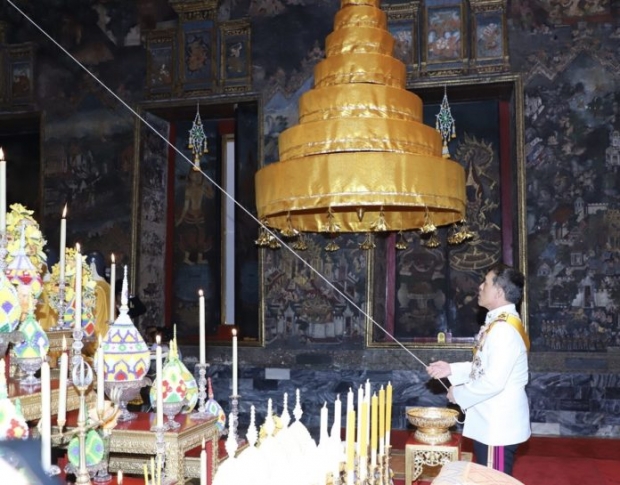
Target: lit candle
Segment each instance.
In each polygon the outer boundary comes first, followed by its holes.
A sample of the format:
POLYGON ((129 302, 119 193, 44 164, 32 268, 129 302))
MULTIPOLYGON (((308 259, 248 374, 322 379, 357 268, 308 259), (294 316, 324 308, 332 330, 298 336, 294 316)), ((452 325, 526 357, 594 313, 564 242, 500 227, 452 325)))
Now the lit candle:
POLYGON ((346 461, 347 483, 351 485, 354 472, 355 442, 355 429, 356 415, 355 410, 349 410, 347 414, 346 439, 346 461))
POLYGON ((41 417, 40 421, 41 447, 41 461, 43 470, 48 472, 51 468, 51 390, 50 367, 45 357, 44 353, 40 356, 43 360, 41 367, 41 417))
POLYGON ((97 350, 97 412, 99 413, 100 419, 103 415, 104 409, 105 408, 104 401, 104 358, 104 351, 101 340, 101 336, 99 336, 99 346, 97 350))
POLYGON ((232 331, 232 395, 237 397, 238 393, 238 382, 237 375, 238 371, 237 342, 237 332, 235 328, 232 331))
POLYGON ((386 422, 385 424, 386 428, 385 437, 385 441, 386 453, 389 452, 390 441, 392 413, 392 397, 393 389, 390 381, 386 388, 386 422))
POLYGON ((338 394, 336 399, 334 403, 334 421, 331 432, 331 437, 340 440, 341 438, 341 402, 338 394))
POLYGON ((111 255, 110 278, 110 295, 109 308, 110 322, 114 322, 116 313, 116 289, 115 291, 116 283, 116 268, 115 257, 113 253, 111 255))
POLYGON ((377 462, 378 426, 378 399, 376 394, 373 394, 371 401, 371 441, 370 445, 371 451, 371 465, 372 467, 376 466, 377 462))
POLYGON ((202 447, 200 455, 200 485, 207 485, 207 454, 205 446, 205 441, 203 437, 202 443, 202 447))
POLYGON ((123 472, 122 470, 118 470, 117 473, 117 485, 122 485, 123 479, 123 472))
POLYGON ((384 455, 384 449, 385 427, 385 390, 382 385, 379 392, 379 452, 379 456, 384 455))
POLYGON ((160 343, 160 338, 159 334, 156 338, 156 380, 157 384, 156 399, 156 426, 161 428, 164 424, 163 417, 163 375, 162 369, 163 365, 162 360, 162 349, 160 343))
POLYGON ((2 148, 0 148, 0 233, 6 233, 6 162, 2 148))
POLYGON ((198 293, 199 293, 199 337, 200 359, 200 364, 206 364, 206 350, 205 346, 206 344, 205 340, 206 336, 205 319, 205 299, 204 294, 201 288, 198 293))
POLYGON ((62 213, 60 229, 60 242, 59 267, 59 278, 60 282, 64 282, 65 278, 66 254, 65 256, 66 248, 66 222, 67 206, 66 203, 62 213))
POLYGON ((68 361, 66 337, 63 334, 62 345, 62 352, 60 358, 59 383, 59 398, 57 422, 60 427, 63 427, 66 421, 66 408, 67 392, 68 370, 68 361))
POLYGON ((80 250, 80 244, 76 244, 75 265, 75 313, 74 330, 81 330, 82 326, 82 260, 82 256, 80 250))

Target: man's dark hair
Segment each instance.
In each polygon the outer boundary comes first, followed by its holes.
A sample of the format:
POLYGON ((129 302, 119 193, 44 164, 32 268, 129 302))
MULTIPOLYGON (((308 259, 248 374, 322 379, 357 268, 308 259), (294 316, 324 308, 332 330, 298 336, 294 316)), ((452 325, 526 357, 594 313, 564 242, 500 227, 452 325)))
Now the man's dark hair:
POLYGON ((516 304, 520 302, 523 296, 524 280, 524 275, 520 272, 513 268, 504 264, 497 264, 489 270, 495 275, 493 278, 493 283, 498 286, 504 291, 505 299, 509 302, 516 304))

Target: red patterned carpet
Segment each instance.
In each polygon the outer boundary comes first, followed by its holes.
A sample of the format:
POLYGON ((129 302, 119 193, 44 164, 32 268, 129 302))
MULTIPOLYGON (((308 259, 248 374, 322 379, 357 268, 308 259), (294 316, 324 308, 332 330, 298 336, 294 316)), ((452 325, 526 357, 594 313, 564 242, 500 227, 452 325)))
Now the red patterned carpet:
MULTIPOLYGON (((620 485, 620 439, 557 437, 532 437, 528 442, 520 447, 515 464, 514 476, 526 485, 620 485)), ((395 485, 404 485, 404 471, 405 463, 403 449, 409 432, 395 431, 393 435, 393 450, 392 467, 394 471, 395 485)), ((462 450, 465 454, 465 460, 471 455, 471 441, 464 439, 462 450)), ((433 469, 423 479, 415 485, 428 485, 432 482, 433 469)))

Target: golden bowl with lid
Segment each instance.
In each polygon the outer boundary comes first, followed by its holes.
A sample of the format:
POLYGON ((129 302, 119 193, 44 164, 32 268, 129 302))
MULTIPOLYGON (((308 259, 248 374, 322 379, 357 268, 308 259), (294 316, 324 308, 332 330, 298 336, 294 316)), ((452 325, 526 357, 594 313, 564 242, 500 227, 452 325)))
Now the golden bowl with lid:
POLYGON ((451 440, 451 435, 450 428, 457 424, 459 412, 453 409, 436 407, 411 407, 406 412, 409 423, 416 427, 413 438, 422 443, 434 445, 445 443, 451 440))

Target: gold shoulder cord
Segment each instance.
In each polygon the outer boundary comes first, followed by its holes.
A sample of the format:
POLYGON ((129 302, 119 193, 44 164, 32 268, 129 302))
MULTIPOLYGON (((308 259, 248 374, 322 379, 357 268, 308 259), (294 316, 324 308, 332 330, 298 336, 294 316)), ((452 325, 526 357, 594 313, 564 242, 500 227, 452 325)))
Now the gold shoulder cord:
POLYGON ((530 342, 529 337, 525 331, 524 327, 519 317, 506 313, 501 313, 497 318, 490 326, 487 332, 489 332, 495 323, 499 321, 504 321, 514 327, 518 332, 521 336, 524 342, 527 351, 529 352, 530 346, 530 342))

